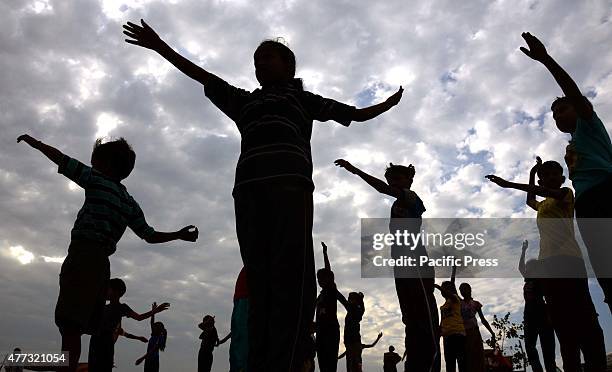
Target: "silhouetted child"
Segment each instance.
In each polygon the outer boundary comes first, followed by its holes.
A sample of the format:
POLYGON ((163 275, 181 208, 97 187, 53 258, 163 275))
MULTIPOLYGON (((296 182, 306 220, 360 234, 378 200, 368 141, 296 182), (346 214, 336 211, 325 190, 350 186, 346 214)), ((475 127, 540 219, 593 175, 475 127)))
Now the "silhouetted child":
POLYGON ((363 317, 365 311, 364 296, 362 292, 350 292, 347 301, 343 298, 340 299, 346 309, 344 333, 344 343, 346 351, 346 358, 347 372, 351 372, 360 371, 361 361, 361 355, 362 347, 360 329, 360 323, 363 317))
POLYGON ((110 277, 110 266, 108 257, 115 252, 117 243, 128 226, 141 238, 150 243, 160 243, 175 240, 196 241, 198 234, 197 228, 188 226, 178 231, 168 233, 158 232, 148 225, 139 206, 121 183, 133 170, 136 155, 124 138, 104 143, 97 139, 91 155, 91 167, 65 155, 55 148, 35 139, 28 135, 21 135, 16 142, 23 141, 41 152, 57 165, 59 172, 80 186, 85 190, 85 201, 78 215, 71 233, 71 242, 60 272, 60 289, 55 314, 55 321, 62 336, 62 351, 69 351, 69 366, 63 370, 75 371, 80 355, 80 338, 82 334, 96 334, 99 330, 106 294, 106 285, 110 277))
POLYGON ((337 315, 337 301, 346 302, 345 298, 337 289, 333 273, 328 256, 327 247, 325 243, 321 242, 323 248, 324 264, 324 268, 317 270, 317 279, 321 289, 320 293, 316 301, 316 346, 319 369, 322 372, 335 372, 337 369, 337 357, 339 348, 340 336, 340 330, 337 315))
POLYGON ((233 308, 231 321, 230 360, 230 372, 246 372, 248 356, 248 292, 245 267, 243 267, 239 274, 236 282, 233 303, 233 308))
POLYGON ((397 365, 402 359, 399 354, 396 353, 395 350, 394 346, 389 346, 388 352, 384 353, 383 362, 383 372, 397 372, 397 365))
POLYGON ((523 292, 525 301, 524 312, 524 333, 525 347, 528 360, 532 368, 533 372, 542 372, 544 371, 540 362, 537 347, 538 336, 539 338, 546 372, 556 372, 557 370, 555 359, 556 355, 555 348, 555 338, 554 331, 541 286, 541 279, 537 279, 537 260, 531 259, 525 263, 525 254, 528 247, 528 243, 526 239, 523 243, 518 270, 524 278, 523 292))
MULTIPOLYGON (((405 326, 405 349, 407 354, 405 364, 405 371, 421 371, 425 370, 438 371, 440 367, 439 337, 437 333, 438 317, 437 305, 434 294, 434 268, 429 266, 418 267, 404 267, 394 266, 394 273, 396 290, 402 314, 402 321, 405 326)), ((416 170, 412 165, 406 166, 390 164, 384 173, 387 183, 364 172, 343 159, 337 159, 335 164, 358 176, 380 193, 396 198, 391 209, 390 232, 394 233, 399 230, 417 234, 421 232, 422 215, 425 211, 424 203, 411 188, 416 170)), ((420 262, 420 257, 426 257, 427 253, 420 241, 416 247, 392 246, 391 255, 395 258, 404 256, 416 258, 416 262, 420 262)))
POLYGON ((126 286, 124 281, 118 278, 114 278, 109 281, 107 288, 107 296, 109 303, 104 306, 100 331, 91 337, 89 345, 88 363, 90 372, 108 372, 112 371, 114 359, 114 344, 118 336, 122 317, 128 317, 140 321, 146 319, 155 314, 168 309, 169 303, 164 303, 143 314, 139 314, 133 311, 127 304, 119 302, 120 298, 126 293, 126 286))
POLYGON ((467 371, 474 372, 485 372, 485 363, 483 341, 479 328, 478 321, 475 316, 478 315, 482 323, 491 334, 493 341, 492 343, 495 344, 495 334, 482 312, 482 304, 472 298, 472 291, 471 286, 467 283, 463 283, 459 286, 459 290, 462 297, 461 302, 461 310, 466 336, 465 340, 466 360, 466 365, 467 371))
MULTIPOLYGON (((164 351, 166 346, 167 338, 167 330, 162 322, 155 322, 155 315, 153 314, 150 318, 151 334, 147 346, 147 350, 146 354, 136 360, 136 365, 141 364, 144 360, 144 372, 159 372, 159 351, 164 351)), ((152 305, 152 311, 158 307, 155 301, 152 305)))
POLYGON ((465 357, 466 351, 465 347, 466 335, 463 318, 461 312, 461 302, 458 296, 454 283, 450 281, 444 281, 441 286, 436 286, 440 291, 446 301, 440 308, 440 333, 443 338, 444 354, 447 372, 455 372, 458 365, 459 372, 469 372, 466 368, 465 357))
POLYGON ((142 26, 127 22, 124 33, 131 38, 127 42, 154 50, 188 76, 204 85, 205 94, 222 112, 235 122, 241 135, 241 151, 237 166, 233 193, 238 237, 243 261, 248 272, 249 292, 249 370, 293 370, 302 367, 308 338, 308 328, 314 316, 316 293, 315 269, 312 238, 313 202, 312 162, 310 144, 313 120, 333 120, 345 126, 354 121, 366 121, 383 113, 398 103, 401 97, 402 89, 380 104, 360 109, 305 91, 300 80, 295 78, 296 62, 294 53, 282 43, 270 40, 260 43, 253 56, 256 77, 262 88, 250 92, 233 86, 182 57, 159 38, 155 31, 142 21, 142 26))
POLYGON ((512 188, 527 192, 527 205, 537 211, 537 223, 540 236, 540 244, 538 277, 542 278, 543 290, 554 327, 559 341, 564 371, 580 371, 580 350, 583 354, 586 366, 594 371, 605 369, 606 360, 603 333, 599 323, 597 314, 590 295, 584 262, 574 235, 573 214, 574 199, 571 189, 562 186, 565 180, 563 169, 559 163, 554 161, 541 162, 539 157, 530 172, 529 184, 514 183, 493 175, 487 175, 488 179, 504 188, 512 188), (546 198, 542 201, 536 201, 536 195, 546 198), (536 173, 539 179, 537 187, 535 183, 536 173))
POLYGON ((352 345, 350 350, 347 346, 345 351, 336 358, 341 359, 346 356, 347 360, 347 372, 354 371, 362 372, 362 368, 363 364, 362 359, 362 353, 363 349, 371 348, 375 346, 381 338, 383 334, 381 331, 377 336, 376 340, 370 344, 365 344, 359 343, 359 347, 356 345, 352 345), (348 366, 349 362, 349 358, 353 358, 351 357, 356 357, 355 363, 352 366, 350 370, 348 366))
POLYGON ((548 54, 543 44, 535 37, 529 33, 522 34, 529 48, 520 48, 527 56, 542 63, 549 71, 561 88, 565 96, 557 99, 552 103, 551 108, 556 125, 561 132, 571 134, 571 140, 566 149, 565 160, 569 170, 569 175, 576 193, 575 211, 582 238, 585 243, 591 263, 605 296, 605 299, 612 313, 612 278, 610 266, 612 259, 612 222, 612 192, 612 144, 608 133, 601 120, 594 111, 591 102, 583 96, 577 85, 566 71, 548 54))
POLYGON ((198 326, 202 331, 199 337, 202 340, 198 355, 198 372, 210 372, 212 367, 213 359, 213 352, 214 348, 219 346, 224 343, 233 335, 230 333, 224 338, 220 340, 215 325, 215 320, 214 316, 206 315, 198 326))
MULTIPOLYGON (((0 368, 4 367, 3 368, 5 372, 23 372, 24 368, 20 366, 11 366, 5 365, 10 354, 6 354, 3 361, 0 364, 0 368)), ((16 354, 20 354, 22 349, 18 348, 14 348, 13 352, 11 353, 16 354)))
POLYGON ((309 330, 309 335, 308 342, 306 348, 306 358, 301 372, 315 372, 315 358, 317 353, 316 346, 316 340, 315 336, 316 328, 314 321, 309 330))

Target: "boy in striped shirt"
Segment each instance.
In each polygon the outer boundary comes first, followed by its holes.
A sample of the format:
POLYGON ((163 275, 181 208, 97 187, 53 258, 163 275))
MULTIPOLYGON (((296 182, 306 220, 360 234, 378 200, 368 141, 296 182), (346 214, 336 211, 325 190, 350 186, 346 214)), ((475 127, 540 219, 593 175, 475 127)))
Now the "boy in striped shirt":
POLYGON ((103 144, 99 138, 95 143, 91 158, 91 167, 65 155, 57 149, 27 135, 21 135, 16 142, 23 141, 40 151, 58 166, 58 173, 62 174, 80 186, 85 190, 85 202, 78 214, 71 233, 71 242, 60 272, 60 290, 55 311, 55 321, 62 336, 62 351, 69 351, 69 366, 62 370, 75 372, 80 354, 80 335, 85 334, 93 335, 98 333, 105 303, 106 288, 110 277, 110 265, 108 257, 115 252, 117 243, 128 226, 141 238, 150 243, 159 243, 177 240, 196 241, 199 232, 193 225, 174 232, 158 232, 148 225, 140 207, 121 183, 131 172, 135 163, 135 153, 123 138, 103 144))

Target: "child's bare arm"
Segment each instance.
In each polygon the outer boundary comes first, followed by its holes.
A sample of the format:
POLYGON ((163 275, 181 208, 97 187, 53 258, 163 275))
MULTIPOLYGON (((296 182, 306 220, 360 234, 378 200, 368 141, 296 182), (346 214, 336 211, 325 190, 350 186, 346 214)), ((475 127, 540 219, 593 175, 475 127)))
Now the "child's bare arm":
POLYGON ((385 182, 362 171, 353 165, 349 162, 343 159, 339 159, 334 162, 336 166, 343 168, 352 173, 357 175, 361 178, 372 187, 379 192, 388 195, 398 198, 401 196, 401 190, 394 188, 390 186, 385 182))
POLYGON ((528 241, 524 239, 522 246, 522 250, 521 255, 519 261, 518 269, 522 276, 526 278, 525 258, 526 251, 528 247, 528 241))
POLYGON ((337 359, 339 360, 343 358, 344 358, 344 357, 346 353, 346 351, 344 351, 344 352, 339 355, 338 355, 337 359))
POLYGON ((403 88, 400 86, 399 90, 388 98, 387 100, 378 104, 363 108, 355 110, 352 119, 353 121, 362 122, 369 120, 376 117, 392 108, 394 106, 398 104, 402 96, 403 88))
POLYGON ((331 270, 331 265, 328 256, 326 243, 322 242, 321 243, 323 250, 324 261, 325 269, 332 271, 331 270))
POLYGON ((375 346, 381 338, 383 334, 384 333, 380 332, 377 337, 375 341, 374 342, 370 344, 366 344, 362 345, 362 348, 371 348, 375 346))
POLYGON ((126 338, 131 339, 138 340, 144 343, 147 343, 148 341, 149 340, 145 337, 141 336, 137 336, 129 333, 123 330, 121 330, 120 335, 124 336, 126 338))
POLYGON ((140 314, 133 311, 129 314, 127 316, 138 321, 141 321, 146 319, 150 317, 153 319, 154 315, 158 313, 166 310, 169 308, 170 304, 166 302, 167 303, 162 303, 162 304, 153 306, 151 310, 145 313, 140 314))
POLYGON ((125 39, 126 42, 156 51, 159 54, 185 74, 191 78, 205 85, 211 74, 182 56, 165 43, 152 28, 141 19, 141 26, 127 21, 127 25, 123 25, 124 30, 123 33, 133 39, 125 39))
POLYGON ((182 240, 194 242, 197 240, 199 233, 197 227, 191 225, 185 227, 178 231, 172 232, 162 232, 156 231, 145 239, 146 242, 153 244, 159 243, 163 243, 175 240, 182 240))
POLYGON ((567 72, 548 54, 543 43, 528 32, 522 33, 522 35, 527 44, 529 49, 522 47, 519 49, 531 58, 543 64, 550 72, 562 90, 566 97, 573 99, 577 111, 581 117, 590 118, 592 114, 592 109, 583 98, 579 88, 575 82, 567 72))
POLYGON ((561 200, 567 195, 568 189, 566 188, 552 189, 545 187, 537 185, 533 185, 510 182, 500 177, 493 175, 488 175, 484 177, 501 187, 506 188, 511 188, 533 194, 543 197, 552 197, 556 199, 561 200))
POLYGON ((22 141, 26 142, 27 144, 43 153, 49 159, 56 164, 60 165, 59 164, 64 156, 62 152, 55 148, 35 139, 27 134, 25 134, 18 137, 17 141, 18 143, 22 141))
MULTIPOLYGON (((537 156, 536 157, 536 163, 532 168, 530 172, 529 181, 529 186, 535 186, 535 176, 542 163, 541 157, 537 156)), ((537 202, 536 198, 536 194, 533 192, 527 192, 527 195, 526 204, 533 209, 537 211, 538 202, 537 202)))
POLYGON ((482 323, 485 327, 490 333, 494 341, 495 339, 495 334, 490 325, 484 316, 480 307, 478 310, 478 312, 479 316, 482 323))
POLYGON ((218 340, 217 346, 221 345, 231 338, 231 331, 227 336, 220 340, 218 340))

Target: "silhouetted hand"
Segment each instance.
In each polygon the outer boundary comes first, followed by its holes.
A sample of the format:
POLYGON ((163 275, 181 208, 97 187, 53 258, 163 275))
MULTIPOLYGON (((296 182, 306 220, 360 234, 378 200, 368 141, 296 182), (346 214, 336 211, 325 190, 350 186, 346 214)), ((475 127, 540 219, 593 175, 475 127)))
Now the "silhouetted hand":
POLYGON ((536 163, 531 169, 531 173, 536 173, 538 171, 542 164, 542 161, 540 157, 538 156, 536 156, 536 163))
POLYGON ((23 141, 30 145, 30 146, 34 146, 32 145, 38 141, 26 133, 22 135, 20 135, 17 139, 17 143, 23 141))
POLYGON ((144 361, 145 357, 140 357, 142 358, 137 359, 135 363, 135 365, 139 365, 144 361))
POLYGON ((383 336, 383 332, 380 332, 377 337, 377 339, 379 339, 383 336))
POLYGON ((152 309, 155 313, 158 313, 166 310, 169 308, 170 304, 166 302, 162 303, 163 304, 158 305, 155 303, 153 304, 152 309))
POLYGON ((349 162, 343 159, 337 159, 334 163, 335 165, 345 169, 350 172, 355 174, 355 173, 359 170, 355 167, 349 162))
POLYGON ((124 30, 123 33, 133 39, 125 39, 126 42, 132 44, 157 51, 164 45, 164 43, 155 31, 147 24, 141 19, 142 26, 140 26, 131 22, 127 22, 127 25, 123 25, 124 30))
POLYGON ((194 225, 189 225, 179 230, 179 239, 187 241, 195 242, 197 240, 199 232, 197 228, 198 227, 192 226, 194 225))
POLYGON ((387 104, 392 107, 393 106, 397 105, 401 99, 403 91, 403 89, 401 85, 397 92, 390 96, 386 101, 387 104))
POLYGON ((525 252, 528 248, 528 241, 526 240, 524 240, 522 244, 522 251, 525 252))
POLYGON ((502 178, 495 175, 488 175, 484 177, 487 178, 487 179, 501 187, 506 188, 510 186, 510 182, 502 178))
POLYGON ((539 39, 532 35, 528 32, 525 32, 521 35, 527 44, 529 49, 520 46, 520 50, 529 57, 537 61, 541 62, 549 56, 544 45, 539 39))
POLYGON ((323 242, 321 242, 322 247, 323 249, 323 253, 327 253, 327 247, 325 243, 323 242))

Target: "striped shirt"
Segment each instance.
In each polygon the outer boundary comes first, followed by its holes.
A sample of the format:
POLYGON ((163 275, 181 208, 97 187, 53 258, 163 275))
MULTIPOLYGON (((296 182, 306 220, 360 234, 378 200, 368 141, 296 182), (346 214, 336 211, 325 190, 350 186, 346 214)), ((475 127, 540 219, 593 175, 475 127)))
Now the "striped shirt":
POLYGON ((85 189, 85 201, 77 216, 71 234, 72 240, 91 240, 108 244, 112 247, 109 255, 115 251, 116 245, 128 226, 141 238, 145 239, 154 233, 154 229, 147 224, 143 213, 138 204, 131 196, 120 182, 112 179, 73 158, 64 156, 59 165, 58 173, 62 174, 80 186, 85 189))
POLYGON ((250 92, 233 86, 213 75, 204 87, 206 97, 225 114, 235 122, 241 135, 241 151, 236 170, 234 190, 247 183, 288 177, 305 181, 310 189, 315 189, 311 178, 313 169, 310 144, 313 120, 324 121, 333 120, 345 126, 351 122, 355 107, 338 102, 297 88, 291 84, 280 86, 267 87, 250 92))

